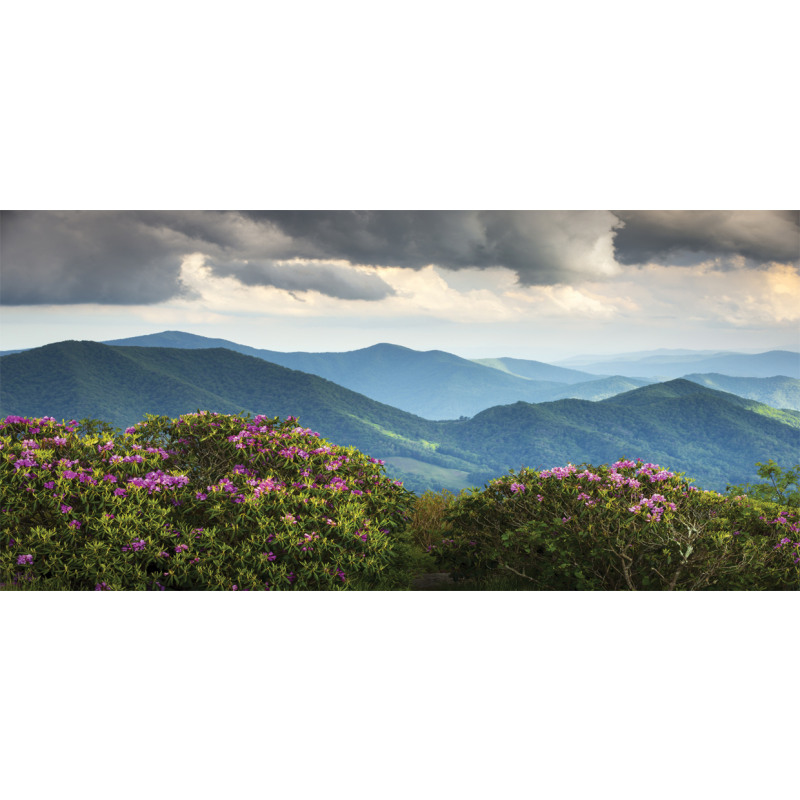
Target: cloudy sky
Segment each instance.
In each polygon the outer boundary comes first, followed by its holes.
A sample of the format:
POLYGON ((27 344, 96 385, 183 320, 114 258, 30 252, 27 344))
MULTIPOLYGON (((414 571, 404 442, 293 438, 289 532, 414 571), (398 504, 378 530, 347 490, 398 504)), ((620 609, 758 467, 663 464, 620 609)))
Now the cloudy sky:
POLYGON ((554 359, 580 354, 671 348, 754 350, 797 346, 800 317, 800 226, 797 211, 85 211, 16 211, 2 213, 0 236, 2 251, 2 350, 29 347, 66 339, 110 339, 168 330, 181 330, 276 350, 348 350, 388 341, 417 349, 441 349, 469 357, 502 356, 554 359))

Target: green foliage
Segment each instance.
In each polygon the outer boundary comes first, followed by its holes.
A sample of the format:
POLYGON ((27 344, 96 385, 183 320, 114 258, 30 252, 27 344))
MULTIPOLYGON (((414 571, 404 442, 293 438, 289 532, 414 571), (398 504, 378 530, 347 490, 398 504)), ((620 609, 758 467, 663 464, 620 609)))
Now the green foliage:
MULTIPOLYGON (((446 488, 438 492, 428 491, 419 496, 414 503, 413 512, 410 518, 409 527, 413 541, 418 547, 430 552, 435 544, 439 543, 452 529, 451 523, 447 521, 446 515, 455 501, 457 496, 446 488)), ((467 492, 462 490, 457 497, 465 496, 467 492)))
POLYGON ((745 498, 726 498, 716 493, 698 490, 681 476, 640 461, 620 461, 611 465, 556 468, 539 472, 529 469, 490 482, 483 490, 477 489, 453 502, 444 517, 453 532, 432 549, 439 568, 451 572, 456 580, 488 581, 500 574, 514 575, 541 590, 599 590, 800 589, 800 542, 798 513, 767 502, 745 498))
POLYGON ((225 590, 302 589, 407 589, 419 562, 406 529, 413 496, 398 483, 386 478, 380 463, 355 449, 333 446, 308 429, 299 427, 295 418, 242 417, 201 412, 174 418, 151 415, 121 435, 94 421, 58 423, 52 418, 9 417, 0 423, 0 574, 12 588, 225 590))
POLYGON ((76 433, 83 436, 94 437, 111 437, 120 435, 121 429, 113 426, 102 420, 91 418, 83 418, 77 422, 76 433))
POLYGON ((753 498, 770 502, 786 507, 796 509, 800 508, 800 464, 796 464, 793 469, 783 470, 772 458, 765 463, 757 462, 758 474, 765 482, 754 484, 739 485, 735 486, 729 485, 726 490, 730 496, 745 495, 753 498))

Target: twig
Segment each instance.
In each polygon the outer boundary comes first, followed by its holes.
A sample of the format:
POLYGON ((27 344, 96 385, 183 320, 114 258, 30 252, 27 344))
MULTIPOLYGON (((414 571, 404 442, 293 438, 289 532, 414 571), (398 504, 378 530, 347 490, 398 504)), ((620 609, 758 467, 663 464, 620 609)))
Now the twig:
POLYGON ((508 565, 501 562, 499 566, 508 570, 520 577, 525 578, 525 579, 533 582, 537 582, 536 579, 516 570, 508 565))

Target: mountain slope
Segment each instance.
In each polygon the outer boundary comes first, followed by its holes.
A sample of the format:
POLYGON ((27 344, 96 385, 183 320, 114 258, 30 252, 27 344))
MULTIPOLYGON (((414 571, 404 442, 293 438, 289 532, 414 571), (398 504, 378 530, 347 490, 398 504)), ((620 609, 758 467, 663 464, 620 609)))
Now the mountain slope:
POLYGON ((769 377, 780 375, 800 379, 800 352, 775 350, 758 354, 722 353, 711 355, 701 353, 685 355, 655 355, 634 359, 613 359, 581 364, 581 370, 602 375, 614 374, 632 377, 644 377, 665 379, 678 378, 690 373, 718 373, 735 377, 769 377))
POLYGON ((650 380, 617 376, 611 376, 573 384, 561 389, 556 389, 547 400, 570 399, 581 399, 595 401, 601 400, 653 383, 650 380))
MULTIPOLYGON (((531 360, 509 358, 469 360, 438 350, 422 352, 391 344, 380 344, 358 350, 339 353, 278 352, 176 331, 103 342, 111 345, 161 347, 193 349, 221 347, 325 378, 374 399, 428 419, 453 419, 463 416, 472 416, 489 407, 521 401, 536 403, 569 398, 600 400, 652 382, 655 378, 635 377, 655 374, 672 378, 682 377, 687 370, 709 363, 727 364, 732 371, 727 375, 790 374, 771 371, 779 364, 800 370, 800 355, 782 351, 753 355, 704 351, 665 351, 640 357, 634 353, 618 360, 607 360, 586 371, 566 368, 531 360), (736 373, 736 369, 750 369, 754 372, 736 373)), ((744 383, 748 393, 736 392, 734 385, 718 382, 708 387, 724 389, 781 408, 796 408, 794 401, 779 402, 790 387, 757 388, 744 383)))
POLYGON ((463 428, 452 433, 462 448, 475 450, 482 442, 481 455, 495 469, 521 466, 548 467, 569 462, 601 463, 622 457, 641 457, 696 478, 700 487, 724 490, 726 484, 744 482, 755 479, 755 462, 773 458, 780 464, 795 464, 800 453, 800 414, 779 411, 726 393, 713 391, 687 381, 678 380, 640 388, 600 402, 565 400, 535 405, 523 403, 489 409, 462 424, 463 428))
POLYGON ((800 412, 800 380, 780 375, 766 378, 751 378, 733 377, 716 373, 706 374, 699 374, 693 373, 682 376, 686 379, 710 388, 724 391, 771 406, 778 409, 790 409, 800 412))
MULTIPOLYGON (((424 352, 384 343, 353 351, 312 353, 300 352, 287 353, 238 345, 225 340, 211 339, 175 331, 104 343, 125 346, 183 347, 187 348, 224 347, 292 369, 319 376, 371 398, 428 419, 454 419, 463 416, 471 416, 488 407, 517 401, 538 402, 557 396, 567 386, 566 382, 555 383, 549 380, 534 380, 514 375, 438 350, 424 352)), ((573 373, 580 379, 595 379, 593 375, 563 369, 564 374, 573 373)))
POLYGON ((596 375, 583 371, 556 366, 542 362, 531 360, 504 357, 493 359, 472 359, 476 363, 491 367, 509 374, 534 380, 542 380, 570 384, 596 379, 596 375))

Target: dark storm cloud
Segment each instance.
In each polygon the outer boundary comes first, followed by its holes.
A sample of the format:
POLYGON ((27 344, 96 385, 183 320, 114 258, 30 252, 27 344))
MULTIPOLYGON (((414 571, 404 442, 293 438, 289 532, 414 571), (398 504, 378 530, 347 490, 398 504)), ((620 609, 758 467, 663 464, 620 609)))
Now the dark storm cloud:
POLYGON ((717 256, 743 255, 750 265, 798 260, 800 241, 798 212, 518 211, 103 211, 69 212, 4 212, 0 218, 1 277, 0 302, 7 304, 67 303, 148 304, 191 294, 179 279, 184 256, 201 252, 214 275, 235 277, 247 286, 273 286, 295 292, 314 290, 335 298, 375 301, 394 293, 377 273, 351 268, 357 266, 421 268, 433 264, 447 269, 505 267, 515 272, 521 285, 567 284, 613 276, 623 264, 647 263, 692 264, 717 256))
POLYGON ((0 301, 8 305, 91 303, 120 304, 147 304, 188 293, 179 280, 180 260, 178 252, 161 238, 155 230, 130 215, 113 212, 3 212, 0 216, 0 254, 2 258, 2 276, 0 280, 0 301))
POLYGON ((114 304, 151 304, 178 297, 191 297, 191 291, 179 280, 183 256, 201 251, 217 275, 234 275, 247 285, 275 286, 296 291, 315 290, 337 298, 373 300, 393 294, 392 288, 377 276, 333 264, 274 264, 275 259, 289 259, 317 251, 301 242, 294 242, 267 220, 257 223, 236 212, 122 212, 108 211, 38 212, 3 212, 0 216, 0 250, 2 269, 0 284, 0 303, 11 305, 91 303, 114 304))
POLYGON ((617 232, 615 244, 618 262, 628 264, 638 264, 652 261, 686 265, 700 262, 716 256, 728 257, 740 255, 756 264, 774 261, 781 262, 797 262, 800 258, 800 211, 616 211, 615 213, 626 225, 617 232))
POLYGON ((607 272, 603 265, 593 267, 587 260, 590 252, 596 252, 597 242, 605 237, 610 248, 617 219, 608 211, 302 211, 243 211, 250 219, 269 222, 291 237, 304 256, 346 259, 352 263, 419 268, 432 264, 449 269, 505 267, 516 272, 521 283, 544 285, 565 282, 594 271, 607 272))
POLYGON ((13 304, 94 302, 116 304, 152 303, 187 294, 179 276, 183 256, 202 252, 215 275, 234 276, 247 285, 275 286, 295 291, 315 290, 336 298, 377 300, 394 292, 377 274, 351 269, 347 265, 390 266, 420 268, 433 264, 448 268, 505 266, 516 272, 522 284, 549 284, 567 282, 579 276, 609 274, 613 265, 613 228, 618 220, 609 212, 472 212, 466 211, 350 212, 80 211, 76 212, 16 212, 2 214, 3 281, 0 285, 0 303, 13 304))
POLYGON ((242 262, 237 261, 219 263, 212 260, 206 263, 215 274, 221 276, 232 276, 246 286, 271 286, 293 292, 313 290, 332 297, 354 300, 379 300, 395 292, 375 274, 363 274, 344 266, 324 262, 308 263, 284 263, 266 260, 242 262))

